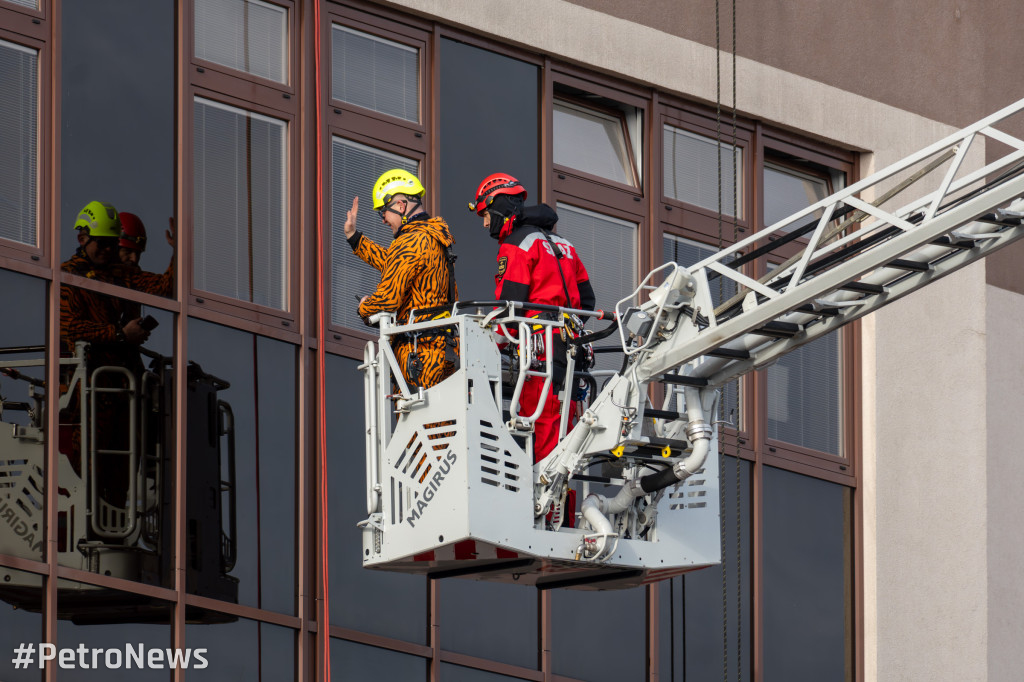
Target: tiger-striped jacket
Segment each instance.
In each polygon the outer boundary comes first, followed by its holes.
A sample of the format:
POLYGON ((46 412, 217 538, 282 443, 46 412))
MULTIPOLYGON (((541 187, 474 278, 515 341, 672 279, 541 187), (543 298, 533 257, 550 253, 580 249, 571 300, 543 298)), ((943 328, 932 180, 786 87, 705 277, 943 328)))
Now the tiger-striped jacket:
MULTIPOLYGON (((94 344, 93 353, 99 352, 95 344, 105 345, 112 350, 121 344, 116 344, 118 330, 123 328, 125 324, 139 316, 139 306, 131 301, 69 285, 61 284, 61 338, 63 350, 68 353, 72 350, 76 341, 86 341, 94 344)), ((97 267, 79 249, 73 257, 61 265, 61 270, 98 281, 111 283, 152 294, 170 297, 174 292, 174 258, 164 274, 127 269, 117 265, 97 267)), ((124 365, 124 362, 107 362, 106 364, 124 365)), ((112 358, 119 354, 114 352, 112 358)))
MULTIPOLYGON (((427 308, 448 304, 449 288, 449 271, 443 247, 450 247, 454 242, 447 224, 441 217, 430 218, 421 213, 426 219, 409 222, 399 230, 389 247, 384 249, 358 231, 348 240, 356 255, 372 267, 382 272, 381 282, 368 299, 359 305, 358 314, 365 319, 378 312, 387 311, 396 312, 396 323, 406 323, 410 310, 427 308)), ((418 316, 417 322, 427 317, 418 316)), ((454 300, 458 300, 456 287, 454 300)))

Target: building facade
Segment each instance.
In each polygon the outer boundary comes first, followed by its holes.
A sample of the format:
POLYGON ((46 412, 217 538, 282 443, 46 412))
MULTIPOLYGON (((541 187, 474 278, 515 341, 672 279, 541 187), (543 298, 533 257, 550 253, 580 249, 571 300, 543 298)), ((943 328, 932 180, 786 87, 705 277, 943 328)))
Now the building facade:
MULTIPOLYGON (((853 2, 827 10, 804 0, 756 4, 524 0, 515 6, 489 1, 236 0, 0 0, 0 118, 1 280, 0 381, 4 424, 0 468, 0 650, 15 652, 26 642, 91 652, 19 667, 0 655, 0 680, 503 680, 1011 680, 1023 666, 1024 590, 1017 579, 1024 546, 1015 524, 1024 365, 1024 276, 1015 245, 736 382, 725 390, 722 436, 722 564, 646 587, 610 591, 552 590, 455 578, 433 579, 362 569, 360 521, 364 518, 362 347, 374 334, 357 316, 353 299, 372 292, 379 275, 354 257, 341 229, 354 197, 360 197, 359 230, 385 246, 391 235, 371 209, 371 183, 384 170, 404 167, 424 180, 427 210, 448 220, 456 239, 458 285, 464 299, 492 298, 496 245, 465 206, 484 175, 508 171, 560 214, 558 232, 576 245, 604 309, 632 291, 646 272, 668 261, 691 264, 1022 97, 1021 68, 1003 52, 1020 12, 1011 4, 853 2), (106 244, 79 239, 75 227, 92 200, 141 217, 149 233, 141 266, 151 279, 74 260, 106 244), (190 665, 173 668, 159 655, 167 648, 190 652, 190 665), (158 657, 133 665, 131 653, 143 647, 158 657), (146 335, 129 325, 148 316, 146 335)), ((796 250, 795 244, 747 265, 758 277, 796 250)), ((996 151, 978 145, 966 162, 977 169, 996 151)), ((1024 137, 1024 120, 1012 120, 1005 132, 1024 137)))

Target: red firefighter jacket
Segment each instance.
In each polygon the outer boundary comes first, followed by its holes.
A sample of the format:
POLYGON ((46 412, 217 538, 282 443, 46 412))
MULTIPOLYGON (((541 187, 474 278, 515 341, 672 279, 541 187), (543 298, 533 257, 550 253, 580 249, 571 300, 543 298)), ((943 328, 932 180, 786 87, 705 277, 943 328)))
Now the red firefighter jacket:
MULTIPOLYGON (((507 234, 501 235, 498 253, 495 296, 499 299, 594 310, 596 301, 587 271, 573 245, 564 238, 550 233, 557 221, 557 213, 545 203, 528 208, 507 234)), ((536 311, 526 311, 528 315, 536 311)))

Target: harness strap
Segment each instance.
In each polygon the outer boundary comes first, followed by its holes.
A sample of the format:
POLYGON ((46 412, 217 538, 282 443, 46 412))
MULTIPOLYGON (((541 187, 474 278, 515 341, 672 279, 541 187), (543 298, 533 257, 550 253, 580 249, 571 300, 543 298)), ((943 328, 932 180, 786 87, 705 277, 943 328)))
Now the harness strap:
POLYGON ((538 230, 546 240, 550 246, 556 258, 558 271, 561 279, 566 300, 566 307, 572 307, 571 297, 570 296, 565 278, 561 268, 561 260, 565 257, 550 237, 547 231, 540 228, 538 230))

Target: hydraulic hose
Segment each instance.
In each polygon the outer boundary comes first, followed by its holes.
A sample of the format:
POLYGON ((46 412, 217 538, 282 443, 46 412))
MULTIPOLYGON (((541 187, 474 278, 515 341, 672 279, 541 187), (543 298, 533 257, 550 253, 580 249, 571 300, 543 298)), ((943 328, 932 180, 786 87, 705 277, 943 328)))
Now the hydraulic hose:
POLYGON ((670 467, 655 473, 629 481, 621 488, 616 496, 610 499, 595 493, 588 496, 581 506, 581 513, 598 535, 606 536, 612 533, 612 526, 607 516, 625 511, 637 497, 656 492, 687 479, 703 467, 710 449, 713 428, 705 421, 701 390, 695 387, 686 387, 684 391, 688 418, 687 435, 693 446, 690 456, 670 467))

